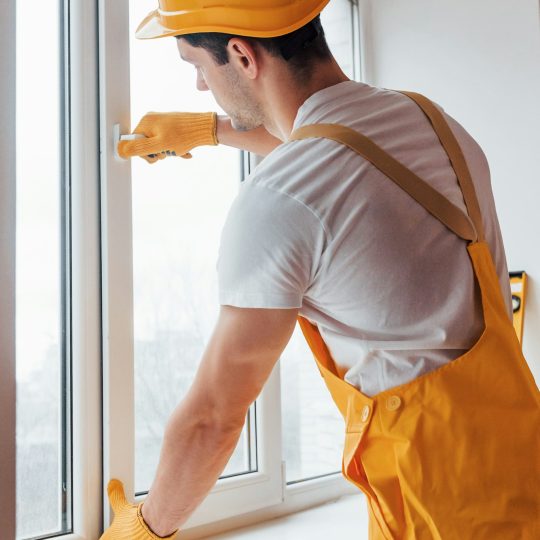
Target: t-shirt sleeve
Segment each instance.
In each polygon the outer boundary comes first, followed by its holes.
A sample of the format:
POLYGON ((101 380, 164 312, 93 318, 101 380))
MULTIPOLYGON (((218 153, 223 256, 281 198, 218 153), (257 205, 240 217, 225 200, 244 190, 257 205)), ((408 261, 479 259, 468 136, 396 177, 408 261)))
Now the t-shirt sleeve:
POLYGON ((313 210, 292 196, 268 186, 247 181, 243 183, 229 210, 221 235, 217 264, 219 304, 241 307, 264 308, 290 308, 301 307, 304 294, 314 278, 325 243, 326 237, 323 225, 313 210))

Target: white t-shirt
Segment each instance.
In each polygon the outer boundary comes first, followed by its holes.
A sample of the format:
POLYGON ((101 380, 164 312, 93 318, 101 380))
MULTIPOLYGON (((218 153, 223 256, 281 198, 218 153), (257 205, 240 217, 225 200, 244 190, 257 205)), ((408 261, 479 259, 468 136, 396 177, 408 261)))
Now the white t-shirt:
MULTIPOLYGON (((219 304, 257 308, 300 308, 299 314, 317 324, 343 378, 369 396, 411 380, 463 354, 475 343, 483 328, 481 303, 466 244, 371 164, 344 145, 324 138, 285 142, 272 151, 244 181, 230 209, 223 228, 217 264, 219 304)), ((399 93, 353 81, 345 81, 312 94, 299 108, 293 127, 314 123, 341 123, 363 133, 465 211, 464 201, 448 158, 423 111, 409 98, 399 93)), ((480 202, 485 230, 511 318, 511 296, 504 250, 494 204, 487 161, 480 147, 456 121, 446 115, 468 162, 480 202)))

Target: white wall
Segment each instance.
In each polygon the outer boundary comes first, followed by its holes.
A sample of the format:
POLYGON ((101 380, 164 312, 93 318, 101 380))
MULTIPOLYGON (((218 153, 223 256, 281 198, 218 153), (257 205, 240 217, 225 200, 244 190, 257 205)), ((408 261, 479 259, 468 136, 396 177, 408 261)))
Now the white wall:
POLYGON ((0 484, 2 488, 0 492, 0 529, 6 538, 15 538, 16 528, 16 500, 15 496, 16 478, 15 458, 16 454, 16 418, 15 319, 15 277, 15 258, 16 254, 15 231, 16 222, 15 129, 15 75, 16 71, 15 42, 15 0, 9 0, 1 3, 0 32, 0 125, 2 133, 0 140, 0 150, 2 157, 0 161, 0 399, 0 484))
POLYGON ((362 26, 365 30, 364 70, 366 81, 377 86, 423 93, 440 104, 476 138, 486 154, 491 168, 493 188, 510 270, 525 270, 530 276, 524 327, 524 352, 536 380, 540 383, 540 17, 538 0, 361 0, 362 26))

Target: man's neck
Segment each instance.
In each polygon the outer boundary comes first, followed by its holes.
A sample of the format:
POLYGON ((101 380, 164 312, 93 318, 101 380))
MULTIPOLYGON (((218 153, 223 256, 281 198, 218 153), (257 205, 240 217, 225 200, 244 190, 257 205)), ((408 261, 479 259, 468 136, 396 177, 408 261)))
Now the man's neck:
POLYGON ((273 77, 268 79, 266 87, 266 112, 267 120, 264 126, 270 133, 283 141, 287 140, 291 134, 295 118, 301 105, 311 96, 321 90, 345 81, 350 80, 343 72, 333 58, 331 61, 320 64, 309 81, 304 83, 296 80, 291 75, 283 77, 273 77))

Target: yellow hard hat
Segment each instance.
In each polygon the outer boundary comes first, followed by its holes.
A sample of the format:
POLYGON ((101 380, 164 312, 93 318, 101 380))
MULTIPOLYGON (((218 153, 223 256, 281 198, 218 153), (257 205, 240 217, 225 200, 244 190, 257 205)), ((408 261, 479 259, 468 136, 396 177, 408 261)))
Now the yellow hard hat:
POLYGON ((148 39, 202 32, 216 32, 255 37, 273 37, 287 34, 305 25, 319 14, 330 0, 159 0, 159 8, 149 13, 136 30, 136 37, 140 39, 148 39))

